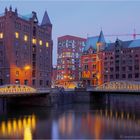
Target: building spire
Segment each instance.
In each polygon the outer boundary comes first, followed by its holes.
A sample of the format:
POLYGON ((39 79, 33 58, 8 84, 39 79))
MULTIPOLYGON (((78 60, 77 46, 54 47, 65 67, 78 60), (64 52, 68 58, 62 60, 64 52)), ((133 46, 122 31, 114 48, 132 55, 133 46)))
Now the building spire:
POLYGON ((12 6, 10 4, 9 10, 12 11, 12 6))
POLYGON ((100 34, 98 39, 98 43, 106 43, 104 38, 103 31, 101 29, 100 34))
POLYGON ((47 11, 45 11, 41 25, 51 24, 47 11))
POLYGON ((6 14, 8 10, 6 6, 5 9, 5 14, 6 14))

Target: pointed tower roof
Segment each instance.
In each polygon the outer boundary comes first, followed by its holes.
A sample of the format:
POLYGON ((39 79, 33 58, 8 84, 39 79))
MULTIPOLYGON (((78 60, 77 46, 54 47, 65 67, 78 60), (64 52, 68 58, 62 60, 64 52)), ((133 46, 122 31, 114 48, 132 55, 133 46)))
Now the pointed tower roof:
POLYGON ((119 39, 118 38, 117 36, 115 43, 115 46, 121 46, 123 42, 119 39))
POLYGON ((45 11, 41 25, 51 24, 47 11, 45 11))
POLYGON ((106 43, 104 38, 103 31, 101 30, 98 40, 98 44, 99 42, 102 43, 106 43))

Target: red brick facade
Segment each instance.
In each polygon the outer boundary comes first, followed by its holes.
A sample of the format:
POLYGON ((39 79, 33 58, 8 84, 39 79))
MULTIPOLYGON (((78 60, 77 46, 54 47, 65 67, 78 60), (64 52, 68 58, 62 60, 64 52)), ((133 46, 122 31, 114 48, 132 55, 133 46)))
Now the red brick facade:
POLYGON ((45 24, 45 18, 49 19, 48 18, 46 11, 41 25, 39 25, 36 13, 34 12, 27 16, 22 16, 18 14, 17 9, 14 10, 16 11, 12 11, 12 7, 10 7, 8 11, 7 7, 5 10, 5 13, 0 16, 0 85, 7 84, 19 84, 24 85, 24 84, 37 88, 45 87, 49 87, 51 84, 52 59, 52 25, 47 19, 45 24))

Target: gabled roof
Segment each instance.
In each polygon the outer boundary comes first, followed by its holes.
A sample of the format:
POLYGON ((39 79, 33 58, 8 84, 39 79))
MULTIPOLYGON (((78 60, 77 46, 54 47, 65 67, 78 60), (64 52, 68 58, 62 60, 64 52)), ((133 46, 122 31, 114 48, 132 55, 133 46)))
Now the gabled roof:
MULTIPOLYGON (((122 48, 127 48, 140 47, 140 38, 139 40, 135 40, 123 41, 118 39, 115 41, 119 41, 121 44, 122 48)), ((115 44, 116 42, 112 43, 107 43, 106 46, 105 50, 108 51, 110 51, 114 49, 115 48, 115 44)))
POLYGON ((51 22, 47 13, 47 11, 45 11, 41 25, 51 24, 51 22))
POLYGON ((85 45, 84 51, 86 51, 91 47, 96 50, 97 45, 96 47, 99 37, 100 36, 96 36, 92 37, 88 37, 86 43, 86 47, 85 45))
POLYGON ((131 41, 131 42, 128 47, 129 48, 136 47, 140 47, 140 39, 135 40, 131 41))

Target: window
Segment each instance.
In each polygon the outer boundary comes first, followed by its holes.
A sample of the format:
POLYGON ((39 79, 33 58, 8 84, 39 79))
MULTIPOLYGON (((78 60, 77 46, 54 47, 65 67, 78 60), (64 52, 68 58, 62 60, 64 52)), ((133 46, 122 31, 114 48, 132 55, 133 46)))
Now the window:
POLYGON ((49 86, 49 81, 47 79, 46 84, 46 86, 49 86))
POLYGON ((4 46, 3 45, 3 41, 0 41, 0 47, 4 46))
POLYGON ((128 74, 128 78, 132 78, 132 74, 128 74))
POLYGON ((116 79, 119 79, 119 74, 116 74, 116 79))
POLYGON ((122 74, 122 78, 126 78, 126 75, 124 74, 122 74))
POLYGON ((0 79, 0 85, 3 85, 3 79, 0 79))
POLYGON ((113 79, 113 75, 110 75, 110 79, 113 79))
POLYGON ((24 41, 27 42, 28 40, 28 36, 26 35, 24 35, 24 41))
POLYGON ((119 71, 119 67, 117 65, 116 70, 117 71, 119 71))
POLYGON ((34 86, 36 81, 34 79, 33 81, 32 79, 32 83, 34 86))
POLYGON ((134 66, 135 70, 139 70, 139 65, 136 65, 134 66))
POLYGON ((0 33, 0 39, 3 39, 3 33, 0 33))
POLYGON ((19 71, 16 71, 16 75, 18 78, 19 74, 19 71))
POLYGON ((104 78, 107 79, 109 77, 106 75, 104 75, 104 78))
POLYGON ((40 82, 40 85, 43 85, 43 80, 40 80, 39 84, 40 82))
POLYGON ((110 71, 113 72, 114 70, 114 68, 112 67, 110 67, 110 71))
POLYGON ((24 80, 24 85, 28 85, 28 80, 26 80, 28 79, 24 80))
POLYGON ((15 79, 15 84, 20 84, 20 80, 19 79, 15 79))
POLYGON ((88 70, 88 65, 84 65, 84 69, 87 70, 88 70))
POLYGON ((35 70, 33 70, 32 73, 32 77, 35 77, 35 70))
POLYGON ((96 65, 94 63, 93 65, 93 69, 95 70, 96 69, 96 65))
POLYGON ((33 30, 33 36, 36 36, 36 27, 34 25, 33 30))
POLYGON ((49 43, 47 41, 46 43, 46 47, 49 47, 49 43))
POLYGON ((128 67, 129 71, 132 71, 132 66, 130 66, 128 67))
POLYGON ((126 71, 126 67, 122 67, 122 71, 126 71))
POLYGON ((17 32, 15 32, 15 38, 19 39, 17 38, 19 38, 19 33, 17 32))
POLYGON ((33 38, 32 41, 33 44, 36 44, 36 39, 33 38))
POLYGON ((42 45, 42 40, 40 40, 39 43, 39 45, 43 46, 42 45))
POLYGON ((135 73, 135 78, 139 78, 139 73, 135 73))

